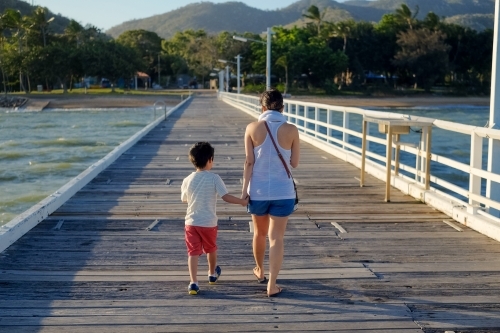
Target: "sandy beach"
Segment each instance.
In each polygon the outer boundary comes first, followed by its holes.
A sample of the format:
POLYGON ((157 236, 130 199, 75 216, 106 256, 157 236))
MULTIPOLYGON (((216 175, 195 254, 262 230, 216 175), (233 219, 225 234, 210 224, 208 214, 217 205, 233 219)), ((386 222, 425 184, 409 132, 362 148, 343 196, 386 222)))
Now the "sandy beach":
MULTIPOLYGON (((181 101, 180 96, 157 93, 149 95, 79 95, 75 94, 69 95, 30 95, 27 105, 43 105, 43 109, 71 109, 94 108, 132 108, 149 107, 158 101, 163 101, 169 106, 175 105, 181 101)), ((301 95, 299 96, 292 96, 288 99, 294 100, 312 102, 324 104, 350 107, 373 108, 387 107, 402 108, 454 105, 489 106, 490 102, 490 97, 453 97, 431 96, 407 97, 345 97, 311 96, 301 95)), ((197 95, 205 96, 215 94, 214 90, 200 90, 193 92, 197 95)))
POLYGON ((292 96, 291 99, 324 104, 351 107, 356 107, 367 108, 374 107, 378 108, 383 107, 404 108, 437 106, 454 105, 486 106, 490 105, 490 97, 444 97, 432 96, 410 97, 381 97, 377 98, 367 97, 328 97, 306 96, 292 96))
MULTIPOLYGON (((40 110, 53 109, 85 109, 128 108, 133 108, 152 107, 156 101, 163 101, 167 106, 174 106, 182 100, 180 95, 157 94, 147 95, 85 95, 81 94, 67 95, 62 95, 48 94, 46 95, 35 95, 27 96, 28 100, 25 106, 26 109, 40 110)), ((185 94, 182 98, 186 98, 185 94)))

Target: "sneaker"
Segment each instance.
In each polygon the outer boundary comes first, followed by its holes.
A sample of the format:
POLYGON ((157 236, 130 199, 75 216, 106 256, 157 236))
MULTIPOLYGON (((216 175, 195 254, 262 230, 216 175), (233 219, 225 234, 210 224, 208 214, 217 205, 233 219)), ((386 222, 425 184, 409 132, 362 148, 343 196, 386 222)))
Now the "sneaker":
POLYGON ((191 295, 196 295, 198 294, 200 289, 199 290, 199 286, 195 283, 191 283, 188 288, 188 293, 191 295))
POLYGON ((220 266, 217 266, 215 269, 215 276, 208 276, 209 284, 215 284, 217 281, 221 273, 221 269, 220 266))

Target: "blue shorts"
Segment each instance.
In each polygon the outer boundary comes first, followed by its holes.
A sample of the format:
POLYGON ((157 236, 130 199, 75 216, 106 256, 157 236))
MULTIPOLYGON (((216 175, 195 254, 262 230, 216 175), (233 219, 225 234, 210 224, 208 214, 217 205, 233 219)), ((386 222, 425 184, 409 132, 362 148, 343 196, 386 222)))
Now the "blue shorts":
POLYGON ((259 216, 270 215, 278 217, 285 217, 291 215, 294 211, 295 199, 282 199, 280 200, 266 200, 262 201, 254 200, 249 200, 247 207, 247 212, 251 214, 259 216))

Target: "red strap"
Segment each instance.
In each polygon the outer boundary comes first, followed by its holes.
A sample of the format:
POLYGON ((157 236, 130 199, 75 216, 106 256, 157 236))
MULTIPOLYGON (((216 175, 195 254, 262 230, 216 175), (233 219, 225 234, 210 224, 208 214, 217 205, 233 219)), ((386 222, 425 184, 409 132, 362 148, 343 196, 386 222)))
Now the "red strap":
POLYGON ((283 164, 286 170, 289 179, 290 177, 291 179, 291 173, 280 151, 277 146, 275 141, 272 135, 269 127, 266 120, 264 123, 271 139, 279 157, 283 164))

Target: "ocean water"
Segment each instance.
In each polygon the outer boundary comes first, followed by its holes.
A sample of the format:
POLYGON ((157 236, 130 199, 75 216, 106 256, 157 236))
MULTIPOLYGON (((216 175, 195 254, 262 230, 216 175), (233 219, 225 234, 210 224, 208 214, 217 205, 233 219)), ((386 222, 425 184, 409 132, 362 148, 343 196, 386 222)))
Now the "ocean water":
POLYGON ((7 223, 16 216, 51 194, 148 124, 153 120, 151 108, 129 110, 121 109, 101 111, 47 111, 35 113, 8 112, 0 112, 0 225, 7 223))

